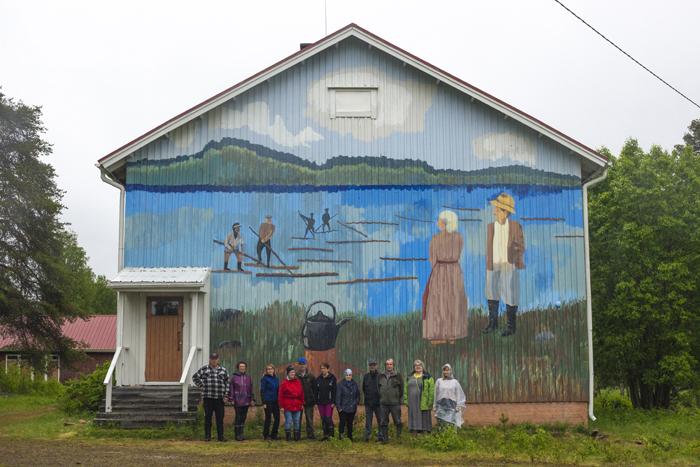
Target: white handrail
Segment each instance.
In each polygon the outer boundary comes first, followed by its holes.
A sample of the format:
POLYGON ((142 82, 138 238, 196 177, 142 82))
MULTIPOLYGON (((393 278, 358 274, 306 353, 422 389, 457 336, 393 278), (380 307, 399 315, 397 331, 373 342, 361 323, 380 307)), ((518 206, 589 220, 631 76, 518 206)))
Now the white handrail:
POLYGON ((189 351, 188 357, 187 359, 179 382, 182 386, 182 412, 188 412, 188 393, 189 385, 187 381, 190 370, 191 365, 194 359, 196 352, 201 349, 193 345, 189 351))
POLYGON ((112 381, 116 366, 121 356, 122 350, 127 350, 129 349, 124 347, 120 346, 116 348, 116 349, 112 360, 109 367, 105 378, 103 383, 106 387, 105 408, 105 412, 108 413, 112 412, 112 381))

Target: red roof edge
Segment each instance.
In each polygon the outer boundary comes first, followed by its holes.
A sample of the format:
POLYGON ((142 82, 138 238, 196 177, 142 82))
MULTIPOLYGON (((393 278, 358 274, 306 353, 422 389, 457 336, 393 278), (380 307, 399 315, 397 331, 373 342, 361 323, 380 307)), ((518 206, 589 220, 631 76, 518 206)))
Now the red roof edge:
POLYGON ((423 59, 401 48, 354 23, 350 23, 313 43, 280 60, 260 71, 231 86, 209 98, 180 113, 138 137, 121 146, 98 160, 98 164, 131 145, 151 135, 176 120, 192 112, 264 74, 278 66, 302 54, 307 54, 317 46, 350 29, 356 29, 371 37, 375 40, 446 76, 464 86, 478 93, 483 95, 516 113, 540 125, 559 136, 607 161, 608 157, 525 112, 451 74, 423 59))

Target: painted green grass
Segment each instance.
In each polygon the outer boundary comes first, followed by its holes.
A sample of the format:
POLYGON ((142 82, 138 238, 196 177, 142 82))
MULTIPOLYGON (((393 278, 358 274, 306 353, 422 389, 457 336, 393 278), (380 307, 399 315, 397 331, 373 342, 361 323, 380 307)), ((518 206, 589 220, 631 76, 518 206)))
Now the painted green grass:
MULTIPOLYGON (((250 440, 244 443, 200 443, 201 424, 193 427, 169 427, 164 429, 122 430, 96 427, 88 420, 65 416, 57 409, 55 400, 43 396, 0 396, 0 455, 14 446, 35 446, 39 449, 56 449, 57 444, 70 447, 61 451, 92 449, 113 452, 113 461, 136 462, 142 452, 168 457, 177 462, 202 462, 206 457, 213 465, 225 459, 231 462, 243 459, 259 463, 276 462, 280 455, 291 456, 301 465, 314 463, 322 452, 329 459, 342 458, 344 465, 370 465, 385 463, 418 465, 492 463, 508 463, 519 464, 540 463, 588 465, 696 465, 700 455, 700 412, 697 408, 676 411, 606 410, 598 412, 598 420, 589 427, 557 425, 545 426, 528 425, 484 427, 466 427, 458 431, 447 431, 419 437, 405 436, 383 447, 373 443, 334 441, 324 444, 321 452, 318 442, 272 443, 261 440, 259 420, 249 423, 246 432, 250 440)), ((55 457, 56 464, 70 463, 70 458, 55 457)))
MULTIPOLYGON (((336 345, 337 353, 342 364, 363 372, 368 356, 382 360, 393 356, 401 373, 409 370, 414 359, 424 360, 433 374, 445 363, 451 363, 471 402, 550 401, 587 401, 587 383, 588 379, 585 302, 563 304, 559 309, 532 310, 519 315, 516 336, 502 338, 499 333, 483 335, 481 331, 486 325, 486 317, 481 309, 470 309, 468 336, 452 344, 433 345, 421 338, 422 327, 419 312, 376 319, 349 313, 340 314, 338 318, 351 317, 351 321, 341 328, 336 345)), ((247 360, 254 375, 261 374, 265 364, 269 362, 281 367, 303 354, 301 331, 305 307, 289 302, 275 302, 260 311, 243 313, 223 322, 222 314, 215 311, 212 315, 211 328, 212 348, 219 350, 227 367, 231 369, 237 360, 247 360)))

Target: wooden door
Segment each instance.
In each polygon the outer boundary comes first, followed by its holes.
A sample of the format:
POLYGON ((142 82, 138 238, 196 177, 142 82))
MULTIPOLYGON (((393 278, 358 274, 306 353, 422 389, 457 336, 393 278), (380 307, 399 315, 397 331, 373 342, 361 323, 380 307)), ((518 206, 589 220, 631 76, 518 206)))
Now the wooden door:
POLYGON ((183 297, 153 297, 147 299, 146 352, 145 381, 150 382, 173 382, 180 380, 182 369, 182 347, 183 321, 183 297))

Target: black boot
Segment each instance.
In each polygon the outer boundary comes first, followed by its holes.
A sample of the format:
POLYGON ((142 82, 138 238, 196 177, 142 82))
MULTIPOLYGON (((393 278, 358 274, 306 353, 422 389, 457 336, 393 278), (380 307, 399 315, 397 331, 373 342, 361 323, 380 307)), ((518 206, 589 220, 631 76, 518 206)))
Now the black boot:
POLYGON ((377 442, 386 443, 388 442, 388 427, 380 427, 378 433, 377 442))
POLYGON ((332 417, 329 417, 328 420, 328 426, 329 434, 329 438, 333 438, 335 435, 334 425, 332 417))
POLYGON ((396 426, 396 436, 398 440, 401 437, 402 429, 403 426, 402 423, 398 423, 396 426))
POLYGON ((321 439, 321 441, 327 441, 328 439, 328 427, 327 418, 325 417, 321 417, 321 422, 323 435, 321 439))
POLYGON ((229 270, 228 265, 228 261, 224 261, 224 270, 229 270))
POLYGON ((294 441, 296 442, 300 441, 301 437, 301 430, 295 430, 294 433, 294 441))
POLYGON ((515 334, 516 328, 516 320, 517 306, 506 305, 506 309, 507 323, 507 328, 500 335, 505 337, 515 334))
POLYGON ((243 262, 239 261, 237 263, 237 270, 240 271, 244 271, 244 269, 242 267, 242 263, 243 262))
POLYGON ((285 439, 288 443, 291 439, 291 430, 285 430, 285 439))
POLYGON ((489 312, 488 319, 488 323, 487 327, 482 330, 482 333, 489 333, 498 329, 498 316, 499 300, 488 300, 488 306, 489 312))
POLYGON ((242 441, 241 430, 239 426, 234 426, 234 437, 236 441, 242 441))

